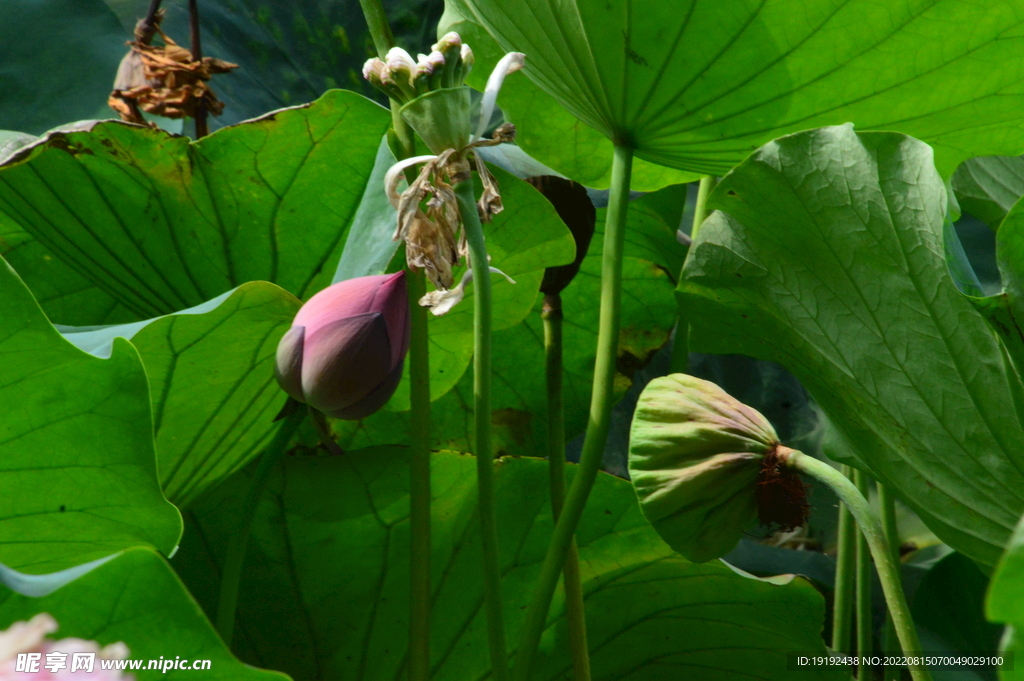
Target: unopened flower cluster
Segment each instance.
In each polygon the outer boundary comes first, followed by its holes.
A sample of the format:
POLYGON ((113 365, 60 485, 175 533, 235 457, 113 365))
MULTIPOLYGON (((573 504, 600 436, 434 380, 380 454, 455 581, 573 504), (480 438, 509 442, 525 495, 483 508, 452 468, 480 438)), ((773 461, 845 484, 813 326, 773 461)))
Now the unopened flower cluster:
POLYGON ((370 83, 393 99, 404 104, 421 95, 434 90, 461 86, 472 69, 474 61, 473 53, 468 45, 463 44, 459 35, 453 32, 447 34, 432 46, 430 54, 419 54, 416 62, 405 49, 395 47, 389 50, 384 61, 376 57, 364 63, 363 75, 370 83))

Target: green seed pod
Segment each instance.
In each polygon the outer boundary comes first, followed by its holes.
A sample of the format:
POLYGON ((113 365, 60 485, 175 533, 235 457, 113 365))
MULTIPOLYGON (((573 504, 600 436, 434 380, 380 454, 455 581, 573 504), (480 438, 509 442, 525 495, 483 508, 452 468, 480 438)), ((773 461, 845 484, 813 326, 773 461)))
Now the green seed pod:
POLYGON ((631 429, 629 448, 629 472, 643 512, 663 539, 674 549, 693 562, 702 562, 723 556, 735 546, 744 531, 760 517, 762 523, 799 526, 807 516, 803 485, 798 475, 781 466, 789 449, 782 447, 772 426, 760 413, 731 397, 715 384, 683 373, 653 379, 640 396, 631 429))

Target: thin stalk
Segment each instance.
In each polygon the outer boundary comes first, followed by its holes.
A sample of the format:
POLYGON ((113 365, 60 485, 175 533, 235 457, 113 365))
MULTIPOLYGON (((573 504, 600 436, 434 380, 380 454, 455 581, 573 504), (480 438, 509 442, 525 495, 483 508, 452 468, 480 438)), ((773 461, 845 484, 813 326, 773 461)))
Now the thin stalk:
POLYGON ((411 325, 409 358, 410 364, 411 420, 410 467, 411 539, 411 587, 409 649, 409 681, 428 681, 430 673, 431 534, 431 491, 430 468, 431 416, 427 309, 417 303, 426 291, 424 272, 407 272, 410 300, 411 325))
MULTIPOLYGON (((895 509, 895 497, 885 485, 876 484, 881 512, 882 527, 894 561, 898 568, 900 564, 899 548, 900 544, 895 509)), ((891 614, 887 614, 886 621, 883 631, 882 649, 886 656, 895 656, 898 652, 898 646, 891 614)), ((902 667, 898 665, 887 665, 884 674, 884 680, 889 681, 899 681, 902 667)), ((899 571, 897 577, 901 577, 899 571)))
POLYGON ((217 617, 217 630, 225 644, 229 647, 232 640, 240 579, 249 537, 259 501, 270 473, 281 459, 289 441, 297 430, 307 412, 305 408, 300 407, 295 409, 282 421, 269 445, 264 449, 251 483, 249 491, 240 510, 238 526, 229 541, 222 574, 217 617))
POLYGON ((473 279, 474 293, 474 452, 477 461, 478 505, 482 544, 484 593, 493 681, 506 681, 508 677, 506 645, 503 617, 494 484, 494 461, 491 446, 491 282, 484 236, 477 209, 473 181, 471 176, 455 186, 455 191, 462 218, 470 256, 470 265, 476 271, 473 279))
MULTIPOLYGON (((430 454, 431 432, 431 408, 429 370, 429 343, 427 310, 417 303, 426 292, 425 273, 408 270, 406 275, 410 294, 410 405, 411 409, 410 476, 410 617, 409 640, 409 681, 428 681, 430 674, 431 533, 431 467, 430 454)), ((360 0, 360 4, 379 57, 383 59, 395 42, 381 0, 360 0)), ((400 103, 390 100, 392 121, 398 148, 393 150, 399 160, 415 156, 415 138, 400 114, 400 103)), ((416 172, 411 168, 406 171, 407 180, 413 181, 416 172)))
MULTIPOLYGON (((795 450, 788 454, 787 466, 802 472, 829 486, 847 506, 856 520, 870 548, 904 656, 919 656, 923 653, 905 596, 899 582, 897 566, 886 541, 879 519, 864 496, 851 481, 829 465, 795 450)), ((911 676, 914 681, 931 681, 931 675, 925 664, 910 665, 911 676)))
POLYGON ((718 182, 717 178, 713 176, 703 176, 699 182, 697 199, 696 201, 693 221, 690 238, 696 240, 700 228, 707 215, 707 210, 706 206, 708 197, 718 182))
MULTIPOLYGON (((549 464, 550 493, 554 520, 557 521, 564 505, 565 495, 565 432, 564 425, 562 324, 563 315, 560 294, 545 295, 542 314, 545 347, 548 425, 547 453, 549 464)), ((570 651, 573 664, 575 681, 589 681, 591 677, 585 614, 577 545, 573 536, 563 569, 563 587, 565 592, 570 651)))
MULTIPOLYGON (((858 681, 868 681, 871 677, 871 666, 865 661, 873 652, 872 631, 872 564, 870 551, 865 533, 858 534, 856 545, 856 596, 855 600, 856 616, 858 668, 858 681)), ((859 470, 854 470, 853 481, 857 489, 866 500, 870 495, 868 476, 859 470)), ((886 551, 891 554, 886 543, 886 551)))
MULTIPOLYGON (((202 57, 199 16, 196 0, 188 0, 189 14, 190 37, 192 57, 194 61, 201 61, 202 57)), ((196 139, 204 137, 209 134, 206 104, 201 99, 197 104, 194 122, 196 139)))
POLYGON ((517 681, 531 681, 531 669, 546 622, 551 601, 577 526, 600 467, 606 444, 613 401, 613 384, 616 368, 620 315, 623 249, 633 153, 630 148, 615 144, 610 193, 603 247, 599 330, 590 413, 580 461, 550 542, 525 620, 516 656, 513 677, 517 681))
POLYGON ((148 38, 142 41, 148 45, 153 35, 156 23, 156 17, 162 3, 162 0, 151 0, 148 10, 143 23, 144 27, 144 33, 148 35, 148 38))
POLYGON ((376 50, 380 58, 384 59, 389 49, 395 46, 394 36, 390 28, 384 8, 381 0, 360 0, 360 5, 376 50))
MULTIPOLYGON (((686 373, 688 369, 688 358, 689 352, 688 337, 689 325, 685 315, 681 313, 678 317, 674 334, 672 352, 670 360, 670 372, 675 373, 686 373)), ((691 241, 696 238, 707 213, 706 205, 708 197, 717 183, 717 178, 710 176, 703 176, 699 182, 697 199, 694 208, 693 220, 691 228, 691 241)))
MULTIPOLYGON (((846 654, 851 653, 851 629, 855 588, 855 550, 857 535, 857 530, 853 517, 845 503, 840 500, 839 507, 838 532, 833 614, 832 647, 835 651, 846 654)), ((841 469, 843 475, 847 477, 852 476, 852 468, 844 464, 841 469)))

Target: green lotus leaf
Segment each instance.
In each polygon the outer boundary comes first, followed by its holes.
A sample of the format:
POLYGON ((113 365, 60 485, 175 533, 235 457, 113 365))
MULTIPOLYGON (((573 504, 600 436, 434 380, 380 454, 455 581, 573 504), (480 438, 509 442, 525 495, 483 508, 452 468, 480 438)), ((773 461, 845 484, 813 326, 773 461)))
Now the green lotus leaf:
MULTIPOLYGON (((60 629, 49 637, 54 640, 77 638, 108 645, 119 642, 126 644, 132 661, 137 665, 133 677, 145 681, 156 678, 172 680, 202 678, 211 681, 290 681, 288 676, 279 672, 255 668, 240 662, 222 642, 197 604, 165 560, 149 549, 133 548, 88 566, 74 579, 38 597, 29 597, 0 585, 0 630, 44 612, 53 617, 60 629), (190 661, 209 660, 209 667, 201 670, 148 668, 151 660, 156 664, 160 658, 174 660, 179 657, 190 661)), ((96 678, 91 674, 79 675, 76 671, 65 678, 96 678)))
MULTIPOLYGON (((397 681, 408 676, 409 512, 408 449, 399 447, 378 447, 333 457, 286 457, 273 473, 258 508, 240 588, 234 644, 241 660, 284 671, 302 680, 397 681)), ((788 681, 786 651, 805 650, 826 654, 821 637, 825 601, 808 581, 788 574, 770 581, 748 578, 717 562, 693 564, 670 550, 640 514, 629 482, 601 473, 577 531, 593 680, 705 679, 712 668, 716 679, 748 680, 752 668, 763 681, 788 681)), ((433 577, 431 680, 464 681, 490 678, 480 562, 481 556, 474 457, 450 452, 435 452, 431 458, 433 577)), ((505 621, 510 642, 517 639, 553 526, 546 461, 527 457, 508 457, 495 462, 495 489, 505 621)), ((235 510, 244 498, 251 479, 246 470, 205 497, 188 515, 186 537, 172 563, 206 612, 215 612, 219 571, 228 537, 237 529, 235 510)), ((572 679, 564 598, 558 594, 553 603, 532 679, 548 681, 572 679)), ((807 681, 843 678, 840 669, 819 667, 807 672, 807 681)), ((565 469, 570 482, 577 467, 565 469)))
POLYGON ((0 562, 10 568, 33 574, 63 570, 134 546, 151 547, 170 554, 181 535, 181 517, 161 492, 158 479, 147 377, 137 350, 126 340, 114 339, 108 359, 100 359, 78 349, 57 333, 17 274, 0 257, 0 414, 0 562))
POLYGON ((951 185, 962 210, 980 219, 994 230, 998 229, 1002 221, 1013 206, 1024 194, 1024 156, 985 156, 969 159, 959 166, 951 179, 951 185))
POLYGON ((112 341, 118 337, 129 340, 139 352, 148 376, 154 416, 154 431, 162 489, 169 500, 181 508, 255 458, 277 428, 272 419, 286 398, 272 375, 277 342, 290 325, 301 303, 285 290, 267 282, 249 282, 199 306, 169 315, 136 323, 101 327, 60 327, 65 338, 83 350, 99 357, 109 357, 112 341))
MULTIPOLYGON (((985 612, 987 619, 993 622, 1007 623, 1000 645, 1000 654, 1012 655, 1024 650, 1019 632, 1024 626, 1024 517, 1015 529, 999 562, 991 578, 985 604, 985 612)), ((1006 671, 1001 671, 1000 678, 1005 680, 1018 677, 1006 671)))
POLYGON ((313 103, 279 111, 218 131, 196 142, 161 131, 111 121, 96 123, 88 131, 52 132, 34 144, 20 149, 0 166, 0 210, 5 216, 0 232, 8 233, 12 222, 36 242, 0 246, 31 289, 42 291, 40 303, 54 322, 81 326, 139 321, 198 305, 248 281, 270 280, 303 300, 329 284, 375 163, 382 136, 391 122, 386 109, 352 92, 330 91, 313 103))
MULTIPOLYGON (((445 5, 450 19, 456 16, 483 26, 503 49, 526 53, 525 75, 575 117, 615 143, 631 147, 639 158, 661 165, 720 176, 762 144, 787 132, 852 121, 860 128, 895 130, 919 137, 935 147, 940 171, 948 176, 963 159, 984 154, 1018 154, 1021 150, 1018 113, 1024 100, 1020 69, 993 68, 993 64, 1015 64, 1021 48, 1021 0, 993 0, 980 16, 975 6, 956 0, 933 0, 897 5, 866 0, 806 0, 639 2, 632 0, 522 0, 450 0, 445 5)), ((550 158, 578 141, 570 129, 561 129, 547 154, 536 148, 530 150, 539 160, 561 170, 550 158)))
POLYGON ((678 293, 691 325, 690 341, 694 350, 744 354, 781 363, 802 382, 851 448, 852 457, 879 481, 893 489, 947 543, 981 563, 995 564, 1024 506, 1024 463, 1018 443, 1024 440, 1020 408, 1021 382, 1002 342, 956 286, 947 264, 944 237, 948 200, 944 181, 934 167, 932 150, 920 141, 894 133, 856 133, 849 125, 797 133, 769 143, 726 176, 708 199, 712 209, 688 255, 678 293))
POLYGON ((778 446, 778 438, 773 428, 760 413, 734 399, 713 383, 686 374, 675 374, 650 381, 639 398, 630 433, 629 452, 629 473, 645 516, 668 544, 690 560, 701 562, 720 557, 734 548, 744 531, 757 518, 756 482, 764 456, 778 446))
POLYGON ((996 236, 996 259, 1003 288, 1000 293, 985 297, 968 297, 996 331, 1017 368, 1018 372, 1024 375, 1024 206, 1018 201, 1000 223, 996 236))

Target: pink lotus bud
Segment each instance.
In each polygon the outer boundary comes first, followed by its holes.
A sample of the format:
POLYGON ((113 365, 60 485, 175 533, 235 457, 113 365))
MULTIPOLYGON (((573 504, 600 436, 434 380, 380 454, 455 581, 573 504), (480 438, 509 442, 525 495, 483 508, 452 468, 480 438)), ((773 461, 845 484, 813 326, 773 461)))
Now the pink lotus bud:
POLYGON ((403 271, 390 275, 366 276, 334 284, 313 296, 298 312, 289 331, 282 337, 277 350, 276 375, 279 384, 291 397, 335 418, 353 420, 367 417, 384 405, 394 392, 401 378, 404 358, 409 344, 409 311, 405 275, 403 271))
POLYGON ((49 613, 38 613, 31 620, 15 622, 6 631, 0 631, 0 681, 118 681, 134 681, 134 675, 115 670, 103 669, 103 660, 125 660, 130 653, 126 645, 120 642, 101 647, 97 642, 76 638, 66 638, 56 641, 44 637, 58 630, 58 624, 49 613))

